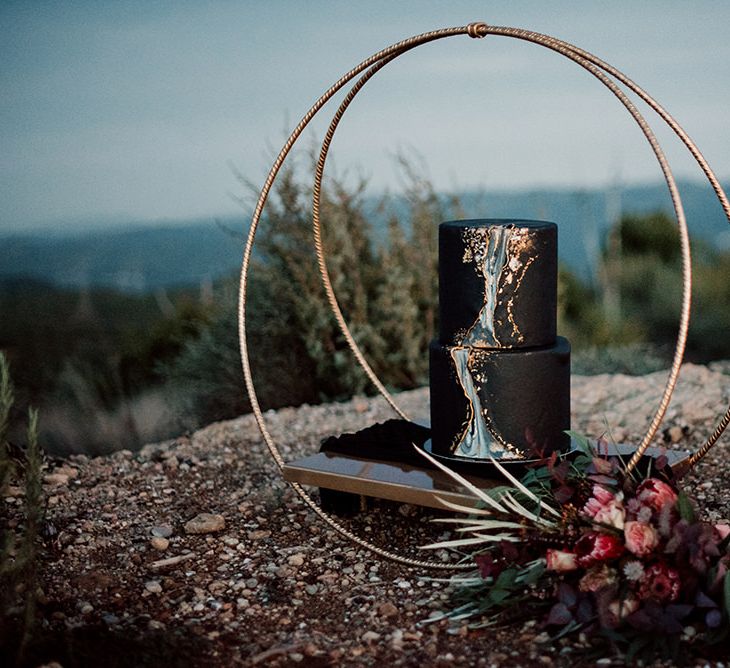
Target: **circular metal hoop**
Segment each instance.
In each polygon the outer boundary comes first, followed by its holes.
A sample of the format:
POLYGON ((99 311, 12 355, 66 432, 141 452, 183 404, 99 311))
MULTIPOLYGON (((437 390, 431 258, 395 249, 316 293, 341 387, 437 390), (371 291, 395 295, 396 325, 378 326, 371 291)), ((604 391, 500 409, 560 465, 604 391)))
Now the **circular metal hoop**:
MULTIPOLYGON (((246 335, 246 299, 247 279, 255 233, 272 186, 287 156, 309 122, 336 93, 359 74, 365 72, 348 93, 333 118, 323 143, 317 167, 313 196, 313 224, 318 263, 330 306, 341 330, 361 367, 395 411, 405 418, 403 413, 369 366, 352 336, 342 314, 331 284, 322 247, 319 214, 322 178, 328 150, 337 127, 346 109, 360 90, 375 73, 398 56, 415 47, 438 39, 465 34, 476 39, 490 34, 522 39, 556 51, 580 65, 601 81, 620 101, 636 121, 655 153, 671 195, 679 227, 682 252, 683 297, 679 329, 673 362, 658 409, 636 453, 627 466, 632 470, 650 443, 664 416, 677 381, 686 343, 691 299, 691 262, 687 226, 680 196, 668 163, 649 125, 626 95, 607 74, 613 77, 635 93, 655 111, 685 144, 708 178, 730 222, 730 205, 717 179, 698 149, 672 117, 642 89, 619 71, 587 52, 555 38, 522 29, 489 26, 483 23, 473 23, 466 26, 434 31, 413 37, 393 45, 371 56, 342 77, 321 96, 296 127, 275 160, 260 194, 253 216, 243 256, 239 296, 239 337, 244 378, 255 418, 271 455, 281 470, 284 463, 278 448, 266 426, 252 380, 246 335)), ((411 566, 446 569, 471 568, 463 564, 447 564, 412 559, 381 548, 355 535, 322 510, 299 484, 293 483, 294 489, 314 512, 345 537, 383 557, 411 566)), ((730 407, 713 435, 693 457, 694 464, 710 449, 730 422, 730 407)))

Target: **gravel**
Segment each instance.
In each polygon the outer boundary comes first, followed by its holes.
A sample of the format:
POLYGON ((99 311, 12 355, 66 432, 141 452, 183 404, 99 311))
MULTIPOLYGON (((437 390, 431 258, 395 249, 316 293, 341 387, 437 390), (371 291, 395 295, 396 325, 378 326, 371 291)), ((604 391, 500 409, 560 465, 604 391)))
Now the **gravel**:
MULTIPOLYGON (((212 425, 193 434, 145 447, 135 455, 127 450, 100 458, 74 457, 46 474, 48 543, 42 557, 40 604, 44 633, 55 639, 37 663, 55 661, 68 665, 122 665, 292 665, 313 666, 360 665, 567 666, 624 664, 613 657, 588 657, 580 637, 553 641, 536 622, 503 629, 471 630, 423 621, 449 606, 447 584, 426 573, 381 560, 346 541, 318 519, 281 478, 250 415, 212 425)), ((573 378, 574 430, 599 437, 609 425, 616 441, 636 442, 644 433, 659 399, 665 373, 638 377, 616 375, 573 378)), ((315 451, 322 437, 367 426, 393 416, 382 399, 357 397, 350 402, 267 411, 266 421, 286 460, 315 451)), ((667 447, 684 449, 700 446, 730 401, 730 364, 707 367, 686 364, 665 423, 667 447)), ((418 547, 443 535, 443 530, 430 522, 432 511, 375 500, 368 511, 344 523, 357 534, 408 555, 419 556, 418 547)), ((685 481, 708 518, 730 521, 728 436, 685 481)), ((398 401, 413 418, 428 416, 426 389, 399 394, 398 401)), ((11 523, 21 521, 22 492, 6 490, 1 500, 11 523)), ((700 651, 694 662, 706 665, 700 651)))

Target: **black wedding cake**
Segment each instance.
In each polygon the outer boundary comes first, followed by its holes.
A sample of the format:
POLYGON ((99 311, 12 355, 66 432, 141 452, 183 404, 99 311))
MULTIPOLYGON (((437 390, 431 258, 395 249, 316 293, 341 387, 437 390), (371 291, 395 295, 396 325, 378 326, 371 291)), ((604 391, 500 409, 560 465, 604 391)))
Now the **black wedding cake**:
POLYGON ((439 228, 439 289, 440 335, 430 346, 431 432, 433 454, 472 460, 517 460, 569 449, 570 440, 565 431, 570 428, 570 345, 566 339, 556 336, 557 268, 557 225, 547 222, 520 220, 467 220, 442 223, 439 228))

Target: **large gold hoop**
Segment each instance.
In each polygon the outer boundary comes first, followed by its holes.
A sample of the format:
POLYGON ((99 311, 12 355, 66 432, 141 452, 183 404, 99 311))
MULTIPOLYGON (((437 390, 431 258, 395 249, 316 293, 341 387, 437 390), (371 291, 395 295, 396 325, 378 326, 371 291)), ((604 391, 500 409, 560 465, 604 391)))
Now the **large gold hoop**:
MULTIPOLYGON (((345 111, 356 95, 373 75, 392 60, 415 47, 438 39, 465 34, 473 38, 481 38, 489 34, 515 38, 538 44, 561 54, 580 65, 592 74, 614 94, 634 118, 653 150, 668 186, 679 227, 682 256, 683 295, 679 329, 672 365, 659 406, 639 447, 628 465, 630 471, 636 465, 653 438, 665 414, 677 381, 685 349, 691 302, 691 262, 688 231, 680 195, 667 160, 649 125, 623 91, 608 75, 612 76, 644 100, 669 126, 687 147, 709 180, 730 222, 730 205, 716 177, 696 146, 672 117, 642 89, 620 72, 588 52, 555 38, 523 29, 489 26, 483 23, 472 23, 467 26, 438 30, 418 35, 393 45, 371 56, 342 77, 319 98, 295 128, 274 162, 257 201, 244 251, 241 273, 239 299, 239 338, 244 379, 256 420, 268 449, 280 469, 285 465, 278 448, 267 428, 252 379, 246 336, 246 294, 248 273, 255 234, 271 188, 287 156, 305 128, 326 103, 353 78, 365 72, 348 93, 335 114, 324 139, 317 165, 313 195, 313 230, 318 262, 329 304, 341 330, 357 361, 382 395, 399 415, 406 416, 372 370, 356 343, 343 316, 331 284, 321 241, 321 226, 319 216, 322 181, 327 154, 336 129, 345 111)), ((292 483, 294 489, 314 512, 345 537, 383 557, 411 566, 446 569, 464 568, 468 566, 411 559, 379 547, 355 535, 320 508, 308 493, 297 483, 292 483)), ((730 406, 713 435, 693 457, 692 465, 697 462, 715 443, 730 421, 730 406)))

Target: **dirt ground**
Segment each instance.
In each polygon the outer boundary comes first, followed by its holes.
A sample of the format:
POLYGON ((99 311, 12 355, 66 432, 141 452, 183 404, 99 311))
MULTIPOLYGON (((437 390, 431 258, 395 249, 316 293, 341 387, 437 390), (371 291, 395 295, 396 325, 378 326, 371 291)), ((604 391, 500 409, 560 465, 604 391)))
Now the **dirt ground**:
MULTIPOLYGON (((245 416, 133 453, 125 451, 92 460, 79 455, 46 470, 47 523, 39 607, 42 622, 25 664, 35 666, 56 662, 62 666, 389 666, 592 666, 625 665, 621 657, 592 651, 589 638, 578 636, 553 641, 536 620, 498 629, 471 630, 444 622, 426 623, 429 617, 449 606, 450 593, 441 573, 412 569, 383 560, 351 544, 320 521, 281 479, 251 416, 245 416)), ((637 440, 646 428, 664 375, 642 377, 602 376, 573 379, 574 428, 592 436, 605 417, 623 440, 637 440)), ((367 426, 392 416, 382 400, 357 398, 345 403, 268 412, 265 417, 287 460, 316 450, 322 437, 367 426)), ((671 447, 690 448, 699 444, 730 400, 728 365, 707 368, 688 365, 668 416, 665 435, 671 447)), ((443 534, 443 528, 430 522, 433 511, 374 500, 368 510, 345 523, 356 534, 408 555, 424 557, 418 548, 443 534)), ((707 516, 716 521, 730 519, 728 437, 686 481, 707 516)), ((5 521, 11 528, 22 521, 23 492, 12 487, 3 498, 5 521)), ((399 401, 415 416, 427 414, 427 390, 400 394, 399 401)), ((726 655, 693 648, 690 665, 726 666, 726 655)))

